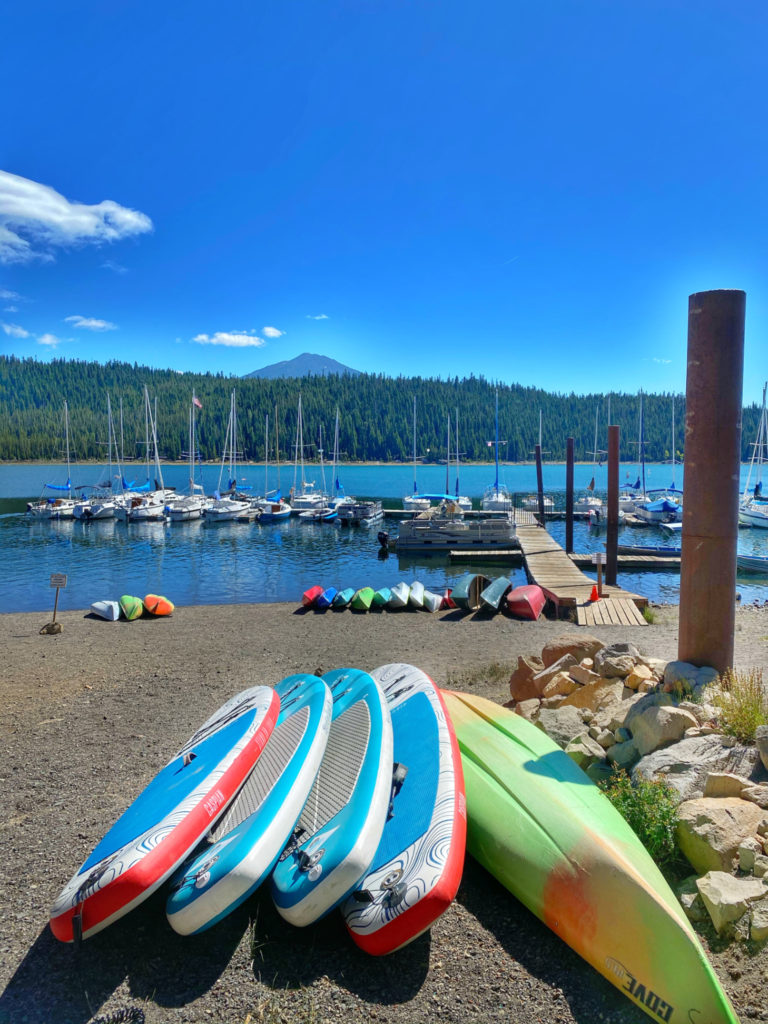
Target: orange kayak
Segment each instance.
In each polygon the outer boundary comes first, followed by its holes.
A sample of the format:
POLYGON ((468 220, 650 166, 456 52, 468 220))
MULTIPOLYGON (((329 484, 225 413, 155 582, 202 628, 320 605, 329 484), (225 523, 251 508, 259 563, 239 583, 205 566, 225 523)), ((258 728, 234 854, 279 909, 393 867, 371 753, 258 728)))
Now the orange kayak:
POLYGON ((147 612, 156 616, 168 616, 172 614, 174 610, 174 604, 164 597, 159 595, 149 594, 144 597, 144 607, 147 612))

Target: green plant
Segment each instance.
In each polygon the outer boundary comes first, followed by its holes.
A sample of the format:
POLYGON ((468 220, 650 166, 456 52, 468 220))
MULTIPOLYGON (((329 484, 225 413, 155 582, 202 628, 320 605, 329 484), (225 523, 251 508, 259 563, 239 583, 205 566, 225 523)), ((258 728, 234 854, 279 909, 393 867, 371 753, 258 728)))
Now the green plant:
POLYGON ((642 613, 645 620, 648 624, 654 624, 656 621, 656 612, 648 605, 644 607, 642 613))
POLYGON ((677 799, 674 790, 663 782, 654 780, 641 780, 634 784, 626 771, 621 770, 599 785, 613 805, 625 819, 662 871, 674 872, 680 858, 675 836, 678 822, 677 799))
POLYGON ((761 669, 753 669, 748 672, 737 672, 728 668, 708 689, 708 698, 719 710, 721 727, 726 734, 734 736, 741 743, 754 743, 755 731, 759 726, 768 724, 768 693, 763 683, 762 673, 761 669))

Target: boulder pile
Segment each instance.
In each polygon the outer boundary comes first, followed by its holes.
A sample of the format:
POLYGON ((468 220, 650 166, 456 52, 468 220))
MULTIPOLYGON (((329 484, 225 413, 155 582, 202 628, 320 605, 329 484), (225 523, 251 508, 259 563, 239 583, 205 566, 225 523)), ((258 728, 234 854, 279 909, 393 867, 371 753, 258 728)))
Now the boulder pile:
POLYGON ((682 884, 677 895, 691 920, 702 920, 708 915, 720 935, 738 934, 756 941, 768 940, 768 726, 758 727, 755 746, 742 745, 721 729, 719 708, 707 699, 717 684, 717 671, 679 661, 667 662, 645 656, 631 643, 608 644, 588 634, 571 633, 548 642, 539 655, 520 656, 509 682, 511 699, 507 705, 542 729, 597 782, 619 768, 629 771, 633 780, 663 780, 678 798, 678 846, 696 873, 682 884))

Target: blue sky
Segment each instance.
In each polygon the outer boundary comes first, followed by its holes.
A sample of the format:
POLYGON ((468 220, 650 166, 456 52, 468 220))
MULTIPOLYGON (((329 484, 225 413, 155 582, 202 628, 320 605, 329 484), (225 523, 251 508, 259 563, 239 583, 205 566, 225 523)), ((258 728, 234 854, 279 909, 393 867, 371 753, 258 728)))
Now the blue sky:
POLYGON ((0 155, 0 352, 40 358, 121 359, 163 367, 239 374, 307 351, 323 353, 363 371, 446 376, 475 374, 565 392, 684 391, 688 294, 731 286, 747 291, 745 399, 757 401, 768 370, 768 177, 765 110, 768 10, 763 3, 672 0, 520 3, 510 0, 285 0, 278 2, 90 0, 71 3, 10 0, 0 30, 0 94, 4 95, 0 155))

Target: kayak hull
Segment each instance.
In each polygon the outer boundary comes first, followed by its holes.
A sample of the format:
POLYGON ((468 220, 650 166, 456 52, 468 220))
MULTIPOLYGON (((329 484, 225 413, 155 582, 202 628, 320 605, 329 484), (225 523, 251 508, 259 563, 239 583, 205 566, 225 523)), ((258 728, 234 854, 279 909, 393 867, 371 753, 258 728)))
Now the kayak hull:
POLYGON ((546 603, 546 597, 542 588, 536 585, 525 585, 510 590, 506 596, 507 611, 514 617, 532 621, 536 621, 540 616, 546 603))
POLYGON ((459 742, 464 770, 468 816, 467 850, 551 929, 656 1022, 697 1020, 711 1024, 737 1024, 737 1019, 680 904, 647 851, 604 794, 548 736, 516 714, 483 698, 443 691, 459 742))

